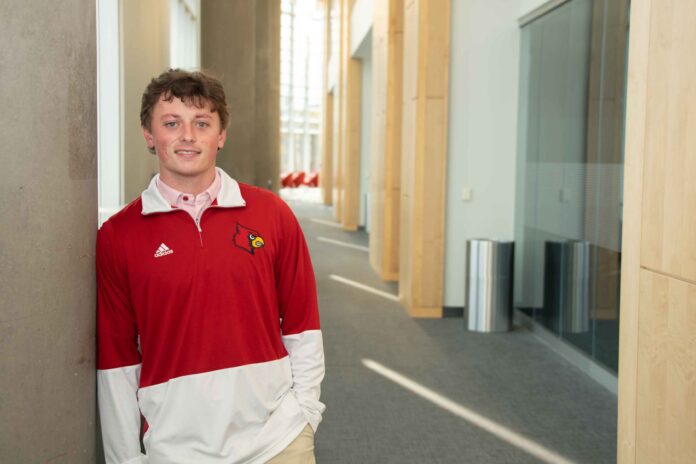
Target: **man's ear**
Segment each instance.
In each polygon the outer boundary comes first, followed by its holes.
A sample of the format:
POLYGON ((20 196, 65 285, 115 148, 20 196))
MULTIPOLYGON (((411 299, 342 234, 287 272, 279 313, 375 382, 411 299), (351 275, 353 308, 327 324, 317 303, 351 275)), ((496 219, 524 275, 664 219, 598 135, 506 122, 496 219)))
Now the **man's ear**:
POLYGON ((154 139, 150 131, 145 127, 141 127, 147 146, 149 152, 153 154, 155 154, 154 139))
POLYGON ((223 148, 227 137, 227 128, 224 128, 220 133, 218 137, 218 151, 223 148))

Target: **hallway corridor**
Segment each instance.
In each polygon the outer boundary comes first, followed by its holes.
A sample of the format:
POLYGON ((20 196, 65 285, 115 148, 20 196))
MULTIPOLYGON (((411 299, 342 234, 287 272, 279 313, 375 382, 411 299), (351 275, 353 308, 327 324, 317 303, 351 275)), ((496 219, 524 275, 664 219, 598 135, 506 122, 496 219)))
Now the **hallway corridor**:
POLYGON ((548 462, 606 463, 616 462, 616 397, 567 362, 526 330, 518 328, 511 333, 486 335, 465 332, 461 318, 429 319, 411 319, 395 300, 344 283, 347 279, 393 295, 397 293, 396 284, 383 283, 370 268, 366 249, 369 237, 363 232, 347 232, 334 226, 331 211, 322 205, 290 200, 304 231, 315 267, 325 347, 327 371, 322 390, 322 400, 328 406, 316 438, 316 454, 318 463, 525 463, 548 462), (356 247, 341 246, 334 241, 352 244, 356 247))

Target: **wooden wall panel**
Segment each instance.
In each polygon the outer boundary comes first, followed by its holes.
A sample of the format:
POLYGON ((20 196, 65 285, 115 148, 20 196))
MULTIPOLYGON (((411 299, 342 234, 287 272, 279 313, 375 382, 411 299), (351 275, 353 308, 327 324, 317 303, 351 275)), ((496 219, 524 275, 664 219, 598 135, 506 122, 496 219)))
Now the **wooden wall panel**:
POLYGON ((385 213, 387 219, 385 223, 385 236, 387 241, 384 254, 383 278, 387 280, 398 280, 399 276, 400 232, 401 164, 402 142, 403 80, 403 33, 404 11, 402 0, 390 0, 390 26, 394 33, 390 35, 390 50, 394 51, 389 56, 390 73, 388 82, 389 102, 387 120, 387 130, 390 135, 387 142, 387 156, 385 168, 389 174, 385 188, 385 202, 387 206, 385 213))
POLYGON ((647 82, 649 109, 646 122, 644 196, 643 215, 656 219, 643 222, 642 261, 644 266, 696 283, 696 241, 693 236, 696 229, 696 114, 696 61, 693 57, 693 48, 696 41, 696 13, 690 1, 665 0, 652 10, 651 17, 650 68, 647 82))
POLYGON ((413 277, 412 257, 415 253, 412 227, 415 208, 414 201, 414 168, 416 156, 416 144, 414 138, 417 128, 417 102, 415 97, 417 93, 417 82, 414 71, 418 66, 418 11, 415 1, 406 1, 404 7, 403 66, 402 125, 401 178, 400 218, 399 233, 400 240, 399 259, 399 295, 401 304, 408 308, 414 304, 410 287, 413 277))
POLYGON ((643 175, 645 121, 647 102, 647 81, 649 58, 648 50, 650 41, 650 20, 651 0, 635 0, 631 8, 631 27, 629 39, 630 46, 628 62, 624 178, 625 176, 623 220, 621 286, 619 355, 619 384, 617 430, 617 461, 622 464, 635 463, 636 397, 636 390, 638 343, 638 318, 640 278, 640 258, 642 219, 643 175))
POLYGON ((696 463, 696 285, 643 269, 640 284, 640 310, 637 393, 636 463, 696 463))
POLYGON ((389 44, 389 0, 376 0, 373 5, 372 58, 373 80, 373 91, 372 100, 373 116, 370 185, 370 217, 369 256, 370 264, 381 277, 384 259, 386 213, 385 209, 386 161, 388 96, 387 92, 389 44))
MULTIPOLYGON (((410 285, 413 279, 413 272, 412 257, 416 254, 415 247, 419 246, 414 241, 413 227, 415 207, 414 200, 414 167, 416 156, 416 145, 411 134, 416 134, 417 126, 417 106, 412 99, 404 98, 402 116, 402 131, 403 137, 401 157, 401 175, 400 218, 399 231, 400 244, 399 251, 399 295, 401 304, 407 307, 412 307, 413 301, 410 285)), ((404 69, 408 69, 407 65, 413 58, 414 53, 409 52, 405 47, 404 54, 404 69)), ((408 81, 404 79, 404 95, 406 95, 408 81)))
POLYGON ((692 274, 693 270, 696 193, 693 189, 693 166, 694 138, 692 132, 696 93, 696 63, 689 49, 696 37, 693 26, 694 16, 687 8, 687 2, 634 0, 631 5, 631 24, 629 54, 625 166, 625 197, 622 267, 619 380, 618 463, 696 463, 696 285, 692 274))
POLYGON ((442 311, 444 262, 445 190, 449 60, 450 1, 446 0, 406 0, 404 16, 403 96, 404 94, 402 129, 400 269, 399 283, 400 299, 413 317, 441 317, 442 311))
POLYGON ((399 244, 401 135, 403 53, 403 0, 376 0, 374 6, 372 59, 373 63, 373 106, 374 118, 372 131, 371 200, 370 263, 383 280, 398 280, 399 244))

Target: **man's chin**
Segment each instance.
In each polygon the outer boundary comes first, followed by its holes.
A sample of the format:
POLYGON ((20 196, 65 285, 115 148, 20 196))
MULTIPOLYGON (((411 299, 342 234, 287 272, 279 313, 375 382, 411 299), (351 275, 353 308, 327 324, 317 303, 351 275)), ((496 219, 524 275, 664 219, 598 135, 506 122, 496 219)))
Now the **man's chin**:
POLYGON ((185 167, 187 166, 172 168, 168 168, 160 166, 160 172, 167 171, 171 175, 184 178, 193 178, 198 177, 205 176, 210 173, 213 173, 215 166, 203 168, 195 167, 185 167))

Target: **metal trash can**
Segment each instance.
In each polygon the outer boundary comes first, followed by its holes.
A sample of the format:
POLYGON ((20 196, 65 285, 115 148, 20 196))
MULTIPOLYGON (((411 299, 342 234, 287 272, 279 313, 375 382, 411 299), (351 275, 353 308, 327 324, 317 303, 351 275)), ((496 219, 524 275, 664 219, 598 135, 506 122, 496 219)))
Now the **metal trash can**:
POLYGON ((555 329, 560 328, 563 332, 572 333, 588 332, 590 326, 589 309, 590 251, 590 243, 586 241, 572 240, 565 241, 545 241, 544 297, 544 311, 555 329))
POLYGON ((467 242, 467 276, 466 289, 467 299, 465 323, 469 331, 484 332, 502 332, 510 330, 512 318, 512 299, 514 242, 479 239, 472 239, 467 242))

